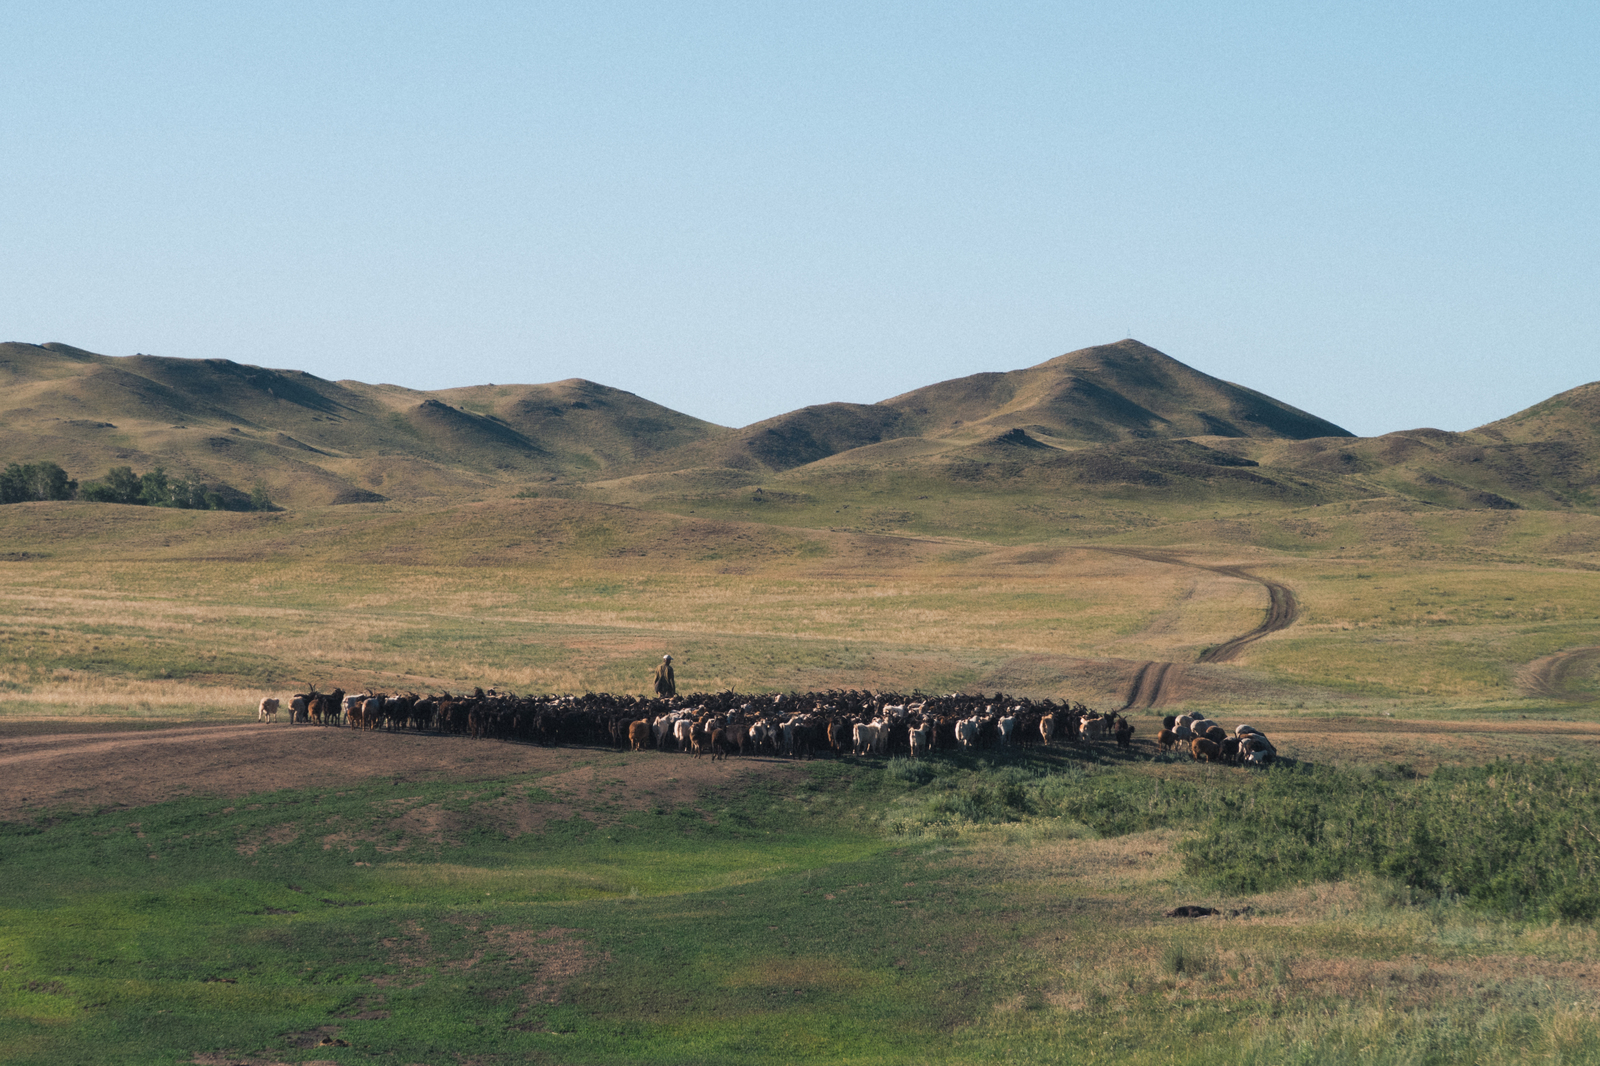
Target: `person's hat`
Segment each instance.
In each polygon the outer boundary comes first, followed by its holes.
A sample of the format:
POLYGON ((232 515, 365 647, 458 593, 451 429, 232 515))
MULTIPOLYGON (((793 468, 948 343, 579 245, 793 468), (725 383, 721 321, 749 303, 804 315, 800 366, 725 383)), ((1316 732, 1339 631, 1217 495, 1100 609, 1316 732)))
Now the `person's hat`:
POLYGON ((663 661, 671 661, 672 657, 669 653, 663 656, 663 661))

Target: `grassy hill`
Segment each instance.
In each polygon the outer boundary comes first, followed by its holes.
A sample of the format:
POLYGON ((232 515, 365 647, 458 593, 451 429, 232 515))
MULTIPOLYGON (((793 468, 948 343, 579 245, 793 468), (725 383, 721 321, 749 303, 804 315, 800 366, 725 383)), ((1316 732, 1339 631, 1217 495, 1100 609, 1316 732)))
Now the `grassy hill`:
POLYGON ((884 401, 884 405, 904 414, 912 426, 925 435, 941 436, 981 427, 990 432, 1017 427, 1061 438, 1094 442, 1199 436, 1304 438, 1352 436, 1347 430, 1262 394, 1200 373, 1140 342, 1130 339, 1071 352, 1027 369, 1005 373, 984 373, 931 385, 884 401))
POLYGON ((90 1062, 107 1047, 143 1061, 394 1061, 839 1062, 1240 1062, 1596 1062, 1593 750, 1600 737, 1600 517, 1594 505, 1597 385, 1464 434, 1419 430, 1352 439, 1126 343, 869 405, 824 404, 733 431, 586 381, 421 392, 212 361, 113 359, 61 346, 0 346, 0 461, 59 460, 80 478, 116 463, 271 487, 286 509, 245 513, 58 501, 0 506, 0 726, 13 809, 0 812, 14 890, 0 930, 11 951, 0 1037, 5 1062, 90 1062), (254 722, 257 699, 306 689, 639 693, 668 649, 683 691, 999 692, 1129 708, 1135 744, 961 753, 926 759, 723 760, 254 722), (1266 729, 1286 756, 1280 773, 1206 764, 1154 750, 1160 715, 1188 709, 1266 729), (1271 589, 1291 592, 1296 618, 1222 663, 1204 656, 1263 622, 1271 589), (1166 915, 1192 903, 1227 909, 1199 922, 1166 915), (1160 700, 1133 707, 1142 678, 1158 675, 1160 700))
POLYGON ((368 502, 392 496, 463 496, 506 485, 587 476, 723 430, 616 389, 578 380, 531 386, 482 386, 428 393, 387 385, 326 381, 304 372, 244 366, 224 360, 182 360, 140 355, 114 359, 64 345, 1 344, 0 455, 11 461, 56 461, 82 480, 120 463, 142 471, 161 464, 172 474, 246 486, 262 480, 278 502, 298 506, 368 502))
POLYGON ((756 423, 731 434, 662 458, 681 468, 724 467, 756 474, 787 471, 852 453, 856 462, 869 464, 908 449, 876 447, 913 440, 922 444, 910 452, 924 455, 1003 439, 1081 444, 1198 436, 1307 438, 1321 436, 1350 437, 1348 431, 1253 391, 1209 377, 1135 340, 1080 350, 1019 371, 979 374, 931 385, 875 404, 828 404, 811 406, 756 423), (1014 429, 1026 436, 1006 437, 1014 429))
POLYGON ((1585 386, 1467 434, 1420 429, 1366 439, 1250 389, 1215 379, 1132 339, 1075 351, 1028 368, 937 383, 875 404, 817 404, 737 429, 713 425, 617 389, 579 379, 540 385, 483 385, 427 392, 209 360, 103 356, 60 344, 0 344, 0 460, 57 462, 82 481, 116 464, 151 469, 244 492, 259 482, 279 504, 303 507, 408 499, 466 500, 543 493, 668 509, 810 500, 821 518, 855 505, 847 497, 871 492, 891 512, 930 499, 977 502, 1027 497, 1203 512, 1395 497, 1452 509, 1594 509, 1600 466, 1600 384, 1585 386))

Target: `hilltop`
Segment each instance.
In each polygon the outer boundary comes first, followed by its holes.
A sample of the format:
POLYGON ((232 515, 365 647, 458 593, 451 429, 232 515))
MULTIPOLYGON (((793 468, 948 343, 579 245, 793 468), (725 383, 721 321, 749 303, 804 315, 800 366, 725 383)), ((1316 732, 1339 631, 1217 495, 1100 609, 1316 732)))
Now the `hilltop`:
POLYGON ((190 360, 138 355, 116 359, 59 344, 36 345, 0 344, 0 385, 5 388, 0 454, 23 461, 51 459, 81 477, 93 477, 114 463, 145 469, 161 464, 173 473, 243 484, 262 479, 280 502, 309 505, 381 501, 389 496, 429 496, 482 492, 513 478, 538 481, 590 476, 635 463, 648 455, 720 432, 720 428, 624 392, 578 378, 545 385, 482 386, 427 392, 351 381, 331 382, 302 371, 269 369, 217 359, 190 360))
POLYGON ((1385 497, 1463 509, 1591 509, 1596 503, 1600 383, 1587 385, 1466 434, 1419 428, 1368 439, 1247 387, 1213 378, 1133 339, 1074 351, 1028 368, 946 380, 872 404, 830 403, 810 406, 739 428, 717 426, 625 391, 578 378, 547 384, 483 385, 432 391, 319 378, 304 371, 247 366, 224 360, 101 355, 62 344, 0 344, 0 460, 57 462, 82 481, 118 464, 241 488, 261 482, 279 503, 299 507, 428 498, 465 499, 540 493, 667 507, 742 497, 757 486, 821 500, 846 483, 898 495, 1024 493, 1103 498, 1153 494, 1179 505, 1311 504, 1385 497))
MULTIPOLYGON (((834 403, 811 406, 759 422, 674 455, 680 467, 717 466, 739 470, 786 471, 885 442, 919 441, 928 446, 910 449, 922 455, 1006 435, 1013 430, 1054 441, 1086 444, 1199 436, 1312 438, 1353 436, 1340 427, 1261 394, 1205 375, 1136 340, 1075 351, 1023 370, 978 374, 931 385, 873 404, 834 403)), ((898 449, 863 454, 864 461, 908 451, 904 443, 898 449)))
POLYGON ((923 435, 946 436, 959 431, 991 433, 1015 428, 1064 439, 1101 443, 1137 439, 1215 436, 1234 438, 1279 438, 1350 437, 1348 430, 1259 393, 1206 375, 1138 341, 1131 339, 1068 353, 1022 371, 979 374, 932 385, 884 401, 883 406, 899 412, 923 435))

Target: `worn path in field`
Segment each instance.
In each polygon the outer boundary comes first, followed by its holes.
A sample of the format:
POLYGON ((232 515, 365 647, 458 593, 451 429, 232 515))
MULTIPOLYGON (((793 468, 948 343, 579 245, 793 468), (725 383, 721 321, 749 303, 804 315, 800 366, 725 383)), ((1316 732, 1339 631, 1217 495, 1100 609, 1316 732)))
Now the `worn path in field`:
MULTIPOLYGON (((727 785, 747 775, 796 779, 801 772, 796 762, 766 758, 738 758, 715 762, 675 753, 646 752, 630 754, 599 748, 548 748, 427 733, 390 733, 251 722, 237 725, 182 726, 136 732, 38 735, 0 740, 0 820, 17 820, 54 810, 97 811, 137 807, 187 796, 237 797, 290 788, 348 789, 367 779, 476 781, 526 774, 552 795, 563 816, 595 806, 596 798, 626 807, 658 803, 695 807, 704 789, 727 785)), ((1507 756, 1590 754, 1600 749, 1600 724, 1527 720, 1454 722, 1259 714, 1248 719, 1274 737, 1281 753, 1314 762, 1406 762, 1424 769, 1446 762, 1479 762, 1507 756)), ((1150 738, 1158 731, 1155 722, 1139 721, 1133 752, 1120 755, 1137 761, 1159 757, 1150 738)))
MULTIPOLYGON (((1287 628, 1298 619, 1298 604, 1293 591, 1281 583, 1253 574, 1243 567, 1198 563, 1170 553, 1138 549, 1081 546, 1088 550, 1100 551, 1158 563, 1195 568, 1262 585, 1269 591, 1269 603, 1265 618, 1254 629, 1204 651, 1197 661, 1204 663, 1221 663, 1231 661, 1249 644, 1270 634, 1287 628)), ((1121 711, 1158 707, 1174 689, 1182 673, 1182 665, 1168 662, 1145 661, 1137 666, 1121 711)))
POLYGON ((1596 698, 1593 694, 1574 690, 1573 682, 1582 671, 1600 663, 1600 646, 1588 646, 1563 651, 1531 662, 1518 671, 1517 684, 1526 694, 1572 702, 1589 702, 1596 698))
POLYGON ((520 774, 536 775, 542 785, 559 792, 587 792, 599 775, 638 795, 650 792, 676 802, 695 803, 701 787, 726 782, 733 773, 793 773, 792 763, 755 758, 718 762, 653 752, 627 756, 609 749, 559 749, 449 736, 251 722, 247 724, 192 726, 124 733, 69 733, 0 739, 0 820, 11 820, 49 809, 94 810, 145 805, 189 795, 241 796, 281 789, 348 786, 376 776, 400 780, 469 780, 520 774))

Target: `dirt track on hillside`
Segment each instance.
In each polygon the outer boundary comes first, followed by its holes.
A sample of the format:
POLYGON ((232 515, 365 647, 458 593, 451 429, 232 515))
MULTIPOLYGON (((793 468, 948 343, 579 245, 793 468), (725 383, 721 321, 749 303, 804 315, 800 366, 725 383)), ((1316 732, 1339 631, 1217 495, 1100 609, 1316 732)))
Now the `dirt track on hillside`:
POLYGON ((1155 708, 1164 702, 1176 688, 1175 670, 1181 675, 1181 665, 1169 662, 1146 661, 1139 664, 1135 671, 1121 711, 1155 708))
MULTIPOLYGON (((1251 630, 1203 652, 1197 661, 1212 664, 1230 662, 1250 643, 1293 625, 1299 616, 1298 602, 1292 590, 1286 585, 1251 573, 1242 566, 1224 566, 1200 563, 1169 553, 1139 549, 1096 547, 1085 546, 1086 550, 1101 551, 1157 563, 1195 568, 1262 585, 1268 590, 1269 603, 1264 621, 1251 630)), ((1181 664, 1147 661, 1139 664, 1129 686, 1122 711, 1155 708, 1169 701, 1182 674, 1181 664)))
MULTIPOLYGON (((1289 586, 1251 573, 1242 566, 1220 566, 1194 562, 1172 554, 1145 549, 1087 548, 1163 564, 1186 566, 1260 584, 1269 591, 1269 603, 1265 618, 1256 628, 1204 651, 1197 660, 1201 663, 1216 664, 1232 661, 1248 644, 1293 625, 1299 617, 1298 601, 1289 586)), ((1575 683, 1582 673, 1600 664, 1600 646, 1587 646, 1565 650, 1532 662, 1519 669, 1515 683, 1527 695, 1573 703, 1595 702, 1595 694, 1577 689, 1575 683)), ((1184 673, 1182 664, 1146 660, 1135 666, 1120 711, 1156 709, 1173 700, 1184 673)))
POLYGON ((1526 694, 1571 702, 1591 702, 1596 698, 1593 694, 1574 690, 1573 682, 1582 671, 1600 663, 1600 646, 1589 646, 1566 650, 1534 661, 1521 668, 1516 679, 1518 685, 1526 694))

